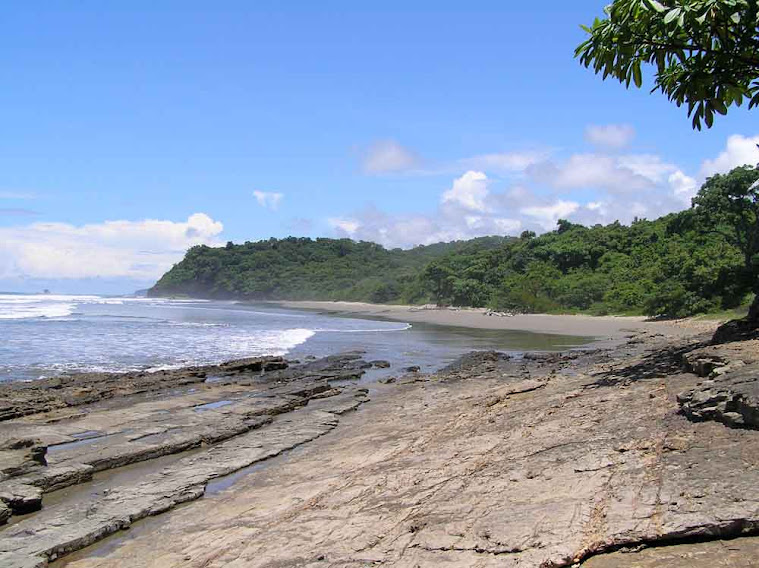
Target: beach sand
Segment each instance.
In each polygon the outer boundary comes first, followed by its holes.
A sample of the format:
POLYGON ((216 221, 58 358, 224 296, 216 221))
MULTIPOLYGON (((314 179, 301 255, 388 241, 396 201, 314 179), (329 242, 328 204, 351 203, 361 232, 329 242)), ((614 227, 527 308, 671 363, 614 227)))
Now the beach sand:
MULTIPOLYGON (((473 308, 433 308, 425 309, 419 306, 374 304, 357 302, 332 301, 283 301, 276 304, 289 309, 311 310, 337 315, 378 318, 411 323, 423 323, 436 325, 495 330, 515 330, 565 335, 593 337, 598 341, 615 343, 639 331, 649 331, 678 336, 693 330, 691 326, 678 322, 652 321, 643 316, 598 316, 576 315, 523 314, 508 316, 487 315, 489 310, 473 308)), ((709 327, 716 327, 716 322, 709 322, 709 327)))

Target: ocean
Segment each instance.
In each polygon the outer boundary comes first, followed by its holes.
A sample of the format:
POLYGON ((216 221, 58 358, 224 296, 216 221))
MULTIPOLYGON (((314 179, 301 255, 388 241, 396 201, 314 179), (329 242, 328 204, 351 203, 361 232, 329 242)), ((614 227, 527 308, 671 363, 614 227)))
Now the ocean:
POLYGON ((384 359, 391 362, 391 369, 367 374, 367 380, 394 373, 407 366, 418 365, 425 371, 433 371, 472 349, 495 349, 517 353, 526 350, 556 350, 583 344, 582 338, 509 331, 478 330, 324 315, 319 313, 278 308, 271 304, 250 304, 218 301, 42 294, 38 295, 0 294, 0 381, 18 380, 25 381, 71 372, 153 370, 219 362, 237 358, 266 355, 281 355, 296 359, 309 355, 320 356, 358 349, 366 351, 366 359, 384 359))

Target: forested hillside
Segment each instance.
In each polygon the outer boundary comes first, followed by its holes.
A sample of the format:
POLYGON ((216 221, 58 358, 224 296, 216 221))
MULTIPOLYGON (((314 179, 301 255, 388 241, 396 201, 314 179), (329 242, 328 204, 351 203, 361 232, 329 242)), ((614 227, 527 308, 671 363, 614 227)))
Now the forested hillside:
POLYGON ((314 239, 289 237, 285 239, 273 239, 236 245, 231 243, 221 248, 197 246, 190 249, 184 259, 167 272, 148 293, 153 296, 184 294, 196 297, 254 299, 263 300, 292 299, 330 300, 335 299, 376 302, 412 302, 424 299, 429 295, 419 277, 426 264, 449 253, 471 255, 502 246, 510 239, 502 237, 485 237, 472 240, 421 246, 408 250, 388 250, 375 243, 323 238, 314 239))
POLYGON ((457 305, 488 306, 499 309, 533 312, 586 311, 593 313, 639 313, 681 316, 723 308, 734 307, 744 301, 750 289, 749 283, 738 277, 742 267, 742 255, 719 235, 697 231, 690 210, 651 221, 640 220, 627 227, 618 223, 590 228, 560 220, 557 230, 536 237, 529 232, 497 249, 466 254, 449 254, 428 264, 420 276, 424 287, 442 302, 457 305))
MULTIPOLYGON (((635 220, 629 227, 619 223, 587 227, 560 220, 556 229, 540 236, 526 231, 517 237, 489 237, 390 251, 377 244, 347 240, 295 238, 276 239, 217 248, 196 245, 148 293, 155 296, 183 294, 209 298, 358 300, 376 302, 434 303, 530 312, 582 311, 593 313, 644 313, 650 315, 684 316, 713 310, 733 308, 759 295, 759 168, 746 166, 709 178, 697 194, 690 209, 654 220, 635 220)), ((759 312, 759 302, 753 302, 750 313, 759 312)))
POLYGON ((636 313, 682 315, 735 306, 745 300, 751 286, 737 276, 742 264, 741 253, 718 234, 699 231, 690 210, 651 221, 640 220, 627 227, 618 223, 590 228, 561 221, 555 231, 539 236, 526 232, 518 238, 491 237, 403 250, 388 250, 377 244, 347 240, 291 238, 213 248, 197 245, 150 290, 151 296, 185 294, 198 297, 252 299, 334 299, 377 302, 426 302, 532 312, 559 311, 589 311, 593 313, 636 313))

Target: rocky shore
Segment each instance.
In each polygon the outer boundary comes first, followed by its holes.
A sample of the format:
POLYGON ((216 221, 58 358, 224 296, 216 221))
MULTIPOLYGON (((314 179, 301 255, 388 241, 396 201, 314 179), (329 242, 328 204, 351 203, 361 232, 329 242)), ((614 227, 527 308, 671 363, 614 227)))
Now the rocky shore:
POLYGON ((337 426, 339 415, 367 401, 366 389, 349 386, 373 365, 362 360, 360 354, 352 353, 296 364, 276 357, 240 360, 219 365, 146 373, 106 374, 82 374, 0 386, 0 513, 0 521, 11 523, 0 532, 0 566, 42 566, 68 552, 82 548, 146 516, 161 513, 181 503, 201 497, 207 483, 319 437, 337 426))
POLYGON ((512 566, 516 567, 753 566, 759 563, 759 339, 712 345, 707 334, 667 336, 647 328, 617 347, 560 353, 529 353, 520 358, 494 352, 476 352, 431 375, 405 369, 366 388, 354 381, 372 364, 355 352, 302 363, 268 358, 153 374, 85 375, 0 387, 0 498, 5 526, 0 531, 0 566, 17 567, 57 565, 80 568, 99 566, 512 566), (142 527, 122 532, 141 519, 142 527), (217 489, 203 496, 211 482, 217 489))

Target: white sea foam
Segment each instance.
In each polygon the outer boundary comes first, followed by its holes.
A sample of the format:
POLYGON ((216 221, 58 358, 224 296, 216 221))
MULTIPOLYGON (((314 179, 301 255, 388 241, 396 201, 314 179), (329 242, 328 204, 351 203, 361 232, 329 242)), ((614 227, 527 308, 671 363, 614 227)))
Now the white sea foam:
POLYGON ((93 295, 28 294, 0 294, 0 319, 10 320, 36 318, 61 318, 71 315, 79 305, 93 304, 98 305, 123 305, 127 303, 142 303, 152 305, 160 305, 178 303, 196 302, 200 300, 183 300, 140 298, 110 298, 93 295))
POLYGON ((165 369, 193 365, 215 364, 232 359, 270 355, 287 355, 319 333, 327 342, 338 346, 356 339, 342 334, 364 333, 366 338, 379 332, 397 332, 411 327, 406 323, 327 318, 318 314, 286 313, 250 310, 231 302, 202 304, 195 300, 184 300, 49 294, 0 294, 0 331, 7 332, 5 341, 0 343, 0 350, 4 356, 0 370, 0 380, 22 380, 71 372, 103 372, 165 369))
POLYGON ((230 324, 226 323, 195 322, 167 322, 169 326, 176 327, 230 327, 230 324))
POLYGON ((236 353, 238 357, 266 355, 284 355, 297 346, 303 343, 316 334, 315 330, 299 328, 280 330, 263 330, 249 335, 225 336, 225 342, 229 353, 236 353))
POLYGON ((316 332, 347 333, 362 333, 369 332, 373 333, 382 332, 391 332, 404 331, 412 328, 412 325, 408 323, 404 323, 402 326, 387 328, 343 329, 338 329, 318 328, 313 330, 316 332))
POLYGON ((75 297, 66 296, 0 295, 0 319, 15 319, 64 317, 72 314, 76 305, 75 297))

